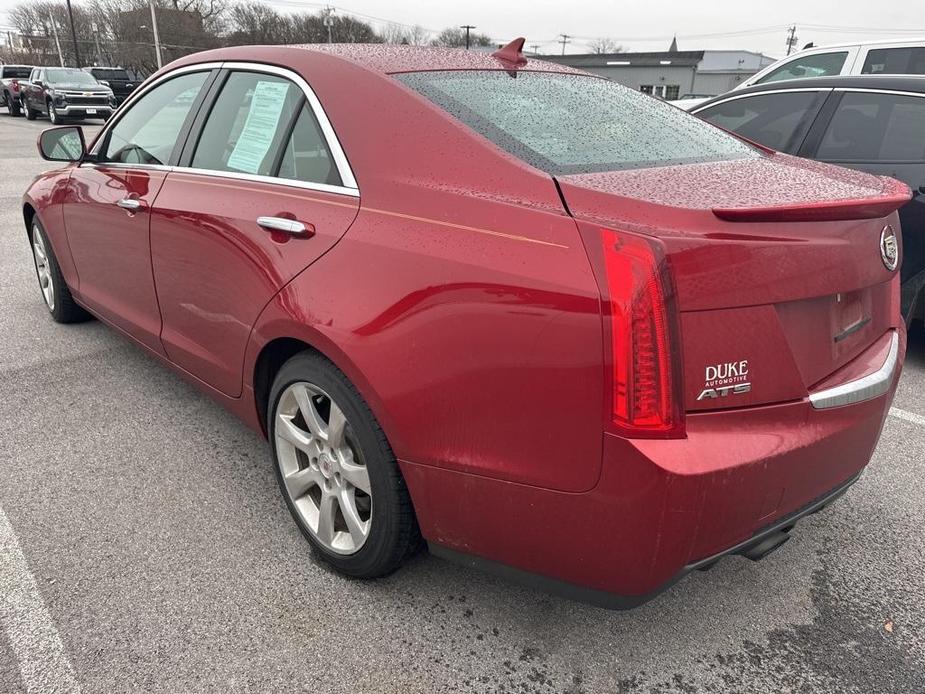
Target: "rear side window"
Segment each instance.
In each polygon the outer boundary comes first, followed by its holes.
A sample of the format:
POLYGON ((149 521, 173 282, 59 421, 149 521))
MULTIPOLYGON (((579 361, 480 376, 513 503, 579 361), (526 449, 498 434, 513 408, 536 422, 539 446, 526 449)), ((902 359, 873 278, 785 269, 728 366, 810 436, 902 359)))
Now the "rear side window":
POLYGON ((277 176, 281 178, 340 186, 342 181, 316 119, 306 103, 301 110, 285 147, 277 176))
POLYGON ((925 47, 905 47, 901 48, 878 49, 869 51, 862 69, 862 74, 889 74, 912 75, 925 75, 925 47))
POLYGON ((830 52, 810 55, 799 57, 786 63, 760 79, 755 83, 766 83, 801 78, 828 76, 840 74, 849 52, 830 52))
POLYGON ((846 93, 827 128, 815 158, 830 162, 925 162, 925 98, 920 97, 870 93, 846 93))
POLYGON ((696 112, 698 116, 709 122, 773 149, 794 152, 805 136, 825 96, 825 92, 791 92, 780 94, 764 94, 733 99, 696 112))
POLYGON ((99 154, 100 160, 120 163, 167 164, 176 145, 178 136, 194 102, 208 76, 208 72, 197 72, 178 76, 156 86, 139 98, 109 132, 99 154))
POLYGON ((93 76, 100 80, 121 80, 126 81, 130 80, 128 73, 122 69, 107 69, 95 68, 90 71, 93 76))
POLYGON ((12 67, 8 66, 2 68, 2 77, 4 78, 27 79, 31 73, 31 68, 27 67, 12 67))
POLYGON ((517 72, 513 77, 505 70, 405 73, 397 78, 441 107, 496 145, 539 169, 558 175, 755 157, 759 154, 745 143, 674 107, 605 79, 557 73, 517 72))
POLYGON ((228 77, 206 120, 191 164, 193 168, 261 175, 272 175, 276 166, 276 155, 287 134, 288 127, 304 100, 302 90, 287 79, 273 75, 251 72, 233 72, 228 77))

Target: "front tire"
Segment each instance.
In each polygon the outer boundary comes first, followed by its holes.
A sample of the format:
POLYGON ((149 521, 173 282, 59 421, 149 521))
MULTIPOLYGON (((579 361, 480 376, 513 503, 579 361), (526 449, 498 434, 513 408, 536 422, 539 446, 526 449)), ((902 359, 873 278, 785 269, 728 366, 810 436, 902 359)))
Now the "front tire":
POLYGON ((62 117, 58 113, 54 104, 51 100, 46 103, 49 120, 54 125, 61 125, 63 121, 62 117))
POLYGON ((61 272, 56 258, 43 228, 37 220, 33 220, 30 238, 32 245, 34 262, 40 290, 47 309, 55 321, 61 323, 71 323, 84 321, 89 319, 90 315, 75 302, 61 272))
POLYGON ((27 120, 35 120, 39 114, 38 112, 32 109, 27 100, 23 99, 23 106, 27 120))
POLYGON ((343 373, 321 355, 304 351, 287 361, 276 376, 270 393, 267 428, 281 492, 295 521, 318 557, 344 574, 360 578, 374 578, 391 573, 421 544, 410 496, 386 437, 365 402, 343 373))

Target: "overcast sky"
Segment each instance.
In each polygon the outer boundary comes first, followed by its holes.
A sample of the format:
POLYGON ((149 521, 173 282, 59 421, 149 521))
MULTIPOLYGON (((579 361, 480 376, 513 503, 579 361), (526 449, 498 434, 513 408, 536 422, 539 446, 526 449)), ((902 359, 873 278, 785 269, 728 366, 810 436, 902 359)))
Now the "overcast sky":
MULTIPOLYGON (((469 23, 498 41, 524 35, 530 44, 540 44, 540 52, 559 52, 558 35, 564 33, 574 36, 566 46, 566 53, 587 52, 587 42, 596 37, 611 37, 628 50, 664 50, 676 33, 680 49, 750 49, 778 57, 785 53, 786 27, 796 23, 799 48, 811 41, 818 45, 879 38, 925 37, 925 15, 922 2, 855 0, 776 0, 767 3, 744 0, 649 0, 642 2, 619 2, 603 0, 431 0, 338 0, 332 3, 340 11, 368 16, 378 28, 386 20, 437 30, 469 23)), ((324 4, 294 0, 273 0, 269 3, 281 10, 316 10, 324 4)), ((0 25, 7 24, 6 12, 20 0, 0 0, 0 25)))

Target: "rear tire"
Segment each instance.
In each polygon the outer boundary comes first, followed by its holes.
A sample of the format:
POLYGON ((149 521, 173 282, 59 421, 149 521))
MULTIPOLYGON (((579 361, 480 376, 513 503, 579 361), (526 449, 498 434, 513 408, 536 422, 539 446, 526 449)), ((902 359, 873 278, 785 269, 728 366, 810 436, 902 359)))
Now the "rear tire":
POLYGON ((422 544, 410 496, 389 443, 367 404, 342 372, 322 355, 306 351, 293 356, 282 367, 273 382, 269 399, 267 428, 279 487, 293 518, 319 558, 344 574, 359 578, 375 578, 391 573, 422 544))
POLYGON ((54 320, 59 323, 72 323, 86 321, 92 316, 76 303, 64 279, 48 238, 38 220, 34 218, 30 235, 33 252, 33 257, 40 289, 46 307, 54 320))
POLYGON ((19 99, 15 99, 8 95, 7 98, 7 106, 9 113, 10 117, 17 117, 21 115, 21 103, 19 99))

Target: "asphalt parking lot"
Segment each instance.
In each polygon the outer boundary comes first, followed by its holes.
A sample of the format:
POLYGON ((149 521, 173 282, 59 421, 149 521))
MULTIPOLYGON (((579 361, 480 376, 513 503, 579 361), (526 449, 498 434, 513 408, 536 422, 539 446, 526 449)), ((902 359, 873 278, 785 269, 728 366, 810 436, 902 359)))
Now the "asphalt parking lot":
POLYGON ((218 406, 98 322, 59 327, 46 316, 20 215, 20 196, 33 176, 49 166, 35 154, 35 137, 48 123, 0 115, 0 620, 0 694, 152 692, 589 692, 741 692, 750 694, 796 692, 925 693, 925 361, 925 333, 912 333, 905 371, 878 449, 866 474, 835 506, 800 523, 790 542, 760 563, 731 557, 708 572, 693 574, 650 604, 623 614, 569 602, 422 555, 392 577, 369 584, 340 578, 314 561, 278 493, 266 444, 218 406))

